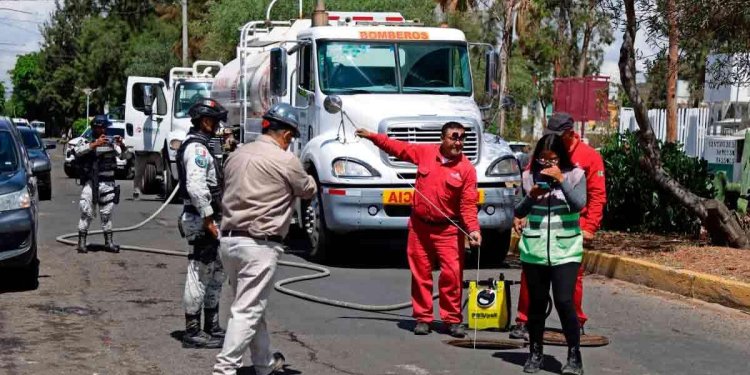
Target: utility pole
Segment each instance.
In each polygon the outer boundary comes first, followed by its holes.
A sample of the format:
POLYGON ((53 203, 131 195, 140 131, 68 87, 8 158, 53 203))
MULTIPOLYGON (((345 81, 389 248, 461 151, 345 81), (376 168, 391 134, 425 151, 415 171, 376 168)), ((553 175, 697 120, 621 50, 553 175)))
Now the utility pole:
POLYGON ((187 0, 181 0, 182 8, 182 63, 183 67, 188 67, 188 26, 187 22, 188 16, 188 9, 187 0))

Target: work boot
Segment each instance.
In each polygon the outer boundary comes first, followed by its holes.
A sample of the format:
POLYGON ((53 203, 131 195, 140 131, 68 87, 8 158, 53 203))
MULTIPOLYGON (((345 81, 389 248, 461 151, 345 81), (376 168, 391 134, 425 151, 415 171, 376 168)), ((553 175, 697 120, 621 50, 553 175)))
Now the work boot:
POLYGON ((281 352, 274 352, 273 355, 273 363, 271 366, 271 372, 269 375, 277 374, 281 374, 284 370, 285 360, 285 358, 281 352))
POLYGON ((77 248, 78 253, 87 253, 87 245, 86 241, 87 235, 87 231, 80 231, 79 229, 78 236, 78 244, 76 250, 77 248))
POLYGON ((212 309, 204 309, 205 320, 204 321, 204 332, 214 337, 223 338, 225 337, 226 331, 222 329, 219 323, 219 319, 218 308, 212 309))
POLYGON ((221 348, 223 344, 223 338, 213 337, 200 329, 200 313, 195 315, 187 314, 185 315, 186 319, 186 329, 182 339, 182 344, 183 348, 187 348, 212 349, 221 348))
POLYGON ((563 367, 562 371, 562 375, 582 375, 584 374, 580 349, 579 347, 569 347, 568 350, 568 355, 567 364, 563 367))
POLYGON ((455 324, 450 324, 449 329, 449 333, 452 337, 457 338, 464 338, 466 334, 465 329, 463 325, 459 323, 453 323, 455 324))
POLYGON ((108 251, 116 253, 120 253, 120 246, 113 242, 113 232, 111 231, 105 231, 104 233, 105 243, 105 247, 108 251))
POLYGON ((413 331, 415 335, 426 335, 430 333, 431 329, 429 323, 423 322, 417 322, 417 323, 413 331))
POLYGON ((542 369, 543 365, 543 347, 541 343, 530 343, 530 354, 524 366, 523 371, 526 373, 534 373, 538 372, 542 369))
POLYGON ((509 335, 510 339, 519 339, 528 340, 528 330, 525 323, 521 322, 519 322, 514 326, 509 335))
POLYGON ((140 189, 138 188, 134 188, 133 193, 133 200, 139 200, 140 196, 140 189))

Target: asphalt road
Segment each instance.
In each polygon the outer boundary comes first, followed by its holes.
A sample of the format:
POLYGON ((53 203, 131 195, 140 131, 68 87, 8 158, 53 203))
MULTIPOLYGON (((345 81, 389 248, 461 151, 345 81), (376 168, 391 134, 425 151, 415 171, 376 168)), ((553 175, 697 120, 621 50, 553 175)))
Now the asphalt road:
MULTIPOLYGON (((13 278, 1 274, 0 315, 0 374, 209 374, 218 350, 183 350, 178 339, 184 326, 181 298, 186 265, 184 258, 123 251, 119 254, 93 252, 83 255, 54 241, 56 235, 77 230, 79 186, 62 174, 62 150, 54 151, 53 201, 41 203, 39 242, 41 273, 39 289, 31 291, 14 291, 13 278)), ((583 349, 586 374, 747 374, 750 351, 750 316, 737 311, 594 276, 586 276, 584 309, 590 316, 587 332, 609 336, 611 344, 604 347, 583 349)), ((323 375, 334 374, 519 374, 526 357, 526 350, 473 350, 448 346, 443 342, 448 336, 437 333, 418 338, 409 331, 413 325, 408 309, 387 314, 358 312, 320 305, 273 293, 268 313, 273 344, 287 356, 287 374, 323 375)), ((308 282, 295 287, 317 295, 364 303, 387 304, 409 300, 409 272, 405 264, 403 246, 363 245, 352 242, 349 256, 330 278, 308 282)), ((181 207, 172 204, 158 219, 137 232, 116 235, 117 242, 176 250, 186 249, 174 223, 181 207)), ((115 211, 115 227, 131 225, 150 215, 161 202, 154 200, 131 201, 132 182, 122 181, 124 199, 115 211)), ((548 373, 558 373, 565 358, 565 348, 546 347, 548 373)), ((502 273, 517 279, 519 271, 482 269, 479 274, 484 278, 502 273)), ((279 278, 308 272, 281 267, 279 278)), ((283 259, 301 261, 296 245, 283 259)), ((480 338, 507 337, 504 333, 480 333, 480 338)), ((467 270, 465 278, 475 278, 475 270, 467 270)), ((553 314, 548 326, 560 326, 553 314)), ((101 237, 93 236, 91 242, 102 243, 101 237)))

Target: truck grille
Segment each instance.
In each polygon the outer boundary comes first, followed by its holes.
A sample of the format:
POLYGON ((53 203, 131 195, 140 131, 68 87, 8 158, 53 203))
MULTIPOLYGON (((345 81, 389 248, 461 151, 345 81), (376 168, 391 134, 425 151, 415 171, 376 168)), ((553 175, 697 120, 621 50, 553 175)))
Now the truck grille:
MULTIPOLYGON (((442 124, 438 125, 417 126, 411 124, 407 125, 394 125, 389 127, 386 134, 391 138, 411 143, 426 144, 441 144, 440 140, 442 124)), ((467 137, 464 143, 463 153, 472 163, 476 162, 479 152, 479 141, 475 127, 463 124, 466 129, 466 133, 467 137)), ((390 164, 394 166, 413 167, 411 163, 405 162, 395 157, 389 155, 387 159, 390 164)))

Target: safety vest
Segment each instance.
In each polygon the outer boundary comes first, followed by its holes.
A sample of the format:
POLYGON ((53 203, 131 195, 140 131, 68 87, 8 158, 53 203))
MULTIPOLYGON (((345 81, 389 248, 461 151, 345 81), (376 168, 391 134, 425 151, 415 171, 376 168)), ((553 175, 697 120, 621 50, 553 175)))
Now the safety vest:
MULTIPOLYGON (((178 150, 176 154, 176 159, 178 172, 179 186, 179 194, 185 203, 184 209, 188 212, 198 214, 198 210, 188 202, 191 202, 186 185, 187 181, 186 170, 184 163, 184 153, 187 147, 193 143, 200 143, 210 151, 212 149, 210 145, 210 138, 202 133, 191 129, 187 137, 178 150)), ((221 215, 221 203, 223 195, 223 170, 219 159, 211 152, 214 161, 214 165, 217 182, 216 186, 208 186, 211 196, 211 205, 215 216, 221 215)))
MULTIPOLYGON (((574 262, 581 262, 583 254, 583 240, 579 223, 580 217, 579 212, 572 212, 560 187, 556 187, 550 192, 541 197, 533 206, 527 218, 527 224, 523 231, 519 245, 521 261, 526 263, 551 266, 574 262)), ((564 174, 565 179, 573 186, 585 178, 583 170, 576 168, 564 174)), ((534 185, 533 175, 527 170, 523 176, 523 188, 528 193, 534 185)))

